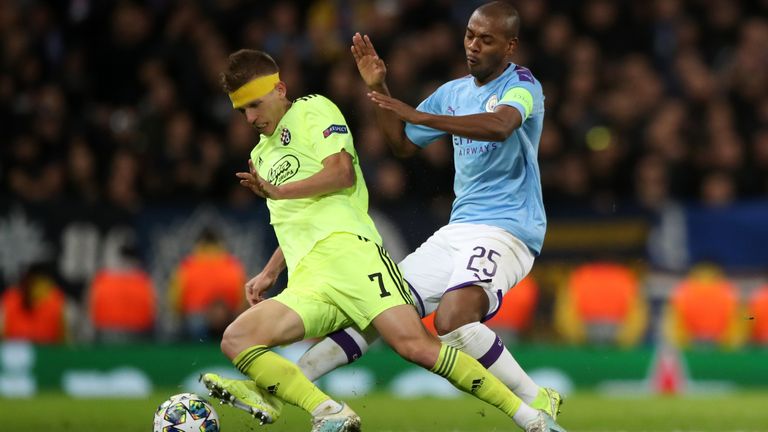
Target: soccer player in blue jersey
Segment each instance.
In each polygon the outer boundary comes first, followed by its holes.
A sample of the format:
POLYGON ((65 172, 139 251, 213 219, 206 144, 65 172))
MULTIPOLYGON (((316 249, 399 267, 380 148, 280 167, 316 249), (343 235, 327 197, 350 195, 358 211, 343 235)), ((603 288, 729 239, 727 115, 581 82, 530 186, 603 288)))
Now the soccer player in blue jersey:
MULTIPOLYGON (((538 386, 523 370, 496 334, 483 323, 498 311, 505 293, 527 275, 542 246, 546 225, 537 155, 544 118, 544 98, 541 85, 529 69, 509 61, 518 46, 519 14, 510 4, 496 1, 481 6, 471 15, 463 38, 469 75, 446 83, 414 108, 390 96, 385 82, 386 65, 378 56, 368 36, 354 35, 352 49, 360 74, 371 91, 368 95, 376 105, 379 126, 393 152, 400 157, 409 157, 441 136, 452 135, 455 165, 454 200, 450 221, 399 264, 417 300, 417 307, 423 316, 435 311, 435 325, 441 341, 474 357, 530 406, 556 417, 562 399, 556 391, 538 386)), ((337 367, 354 360, 364 353, 377 335, 350 328, 333 334, 310 349, 298 364, 312 380, 337 367)))

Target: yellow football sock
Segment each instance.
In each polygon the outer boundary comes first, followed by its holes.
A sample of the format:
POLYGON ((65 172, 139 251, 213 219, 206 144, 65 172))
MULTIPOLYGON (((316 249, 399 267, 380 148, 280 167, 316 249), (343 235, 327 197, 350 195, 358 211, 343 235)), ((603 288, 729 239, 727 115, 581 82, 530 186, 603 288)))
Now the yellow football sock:
POLYGON ((249 348, 237 355, 233 360, 235 367, 254 381, 260 387, 272 394, 287 402, 300 407, 311 414, 318 405, 331 398, 305 377, 298 367, 293 363, 273 352, 263 345, 258 345, 249 348))
POLYGON ((443 344, 436 364, 431 371, 447 379, 456 387, 498 408, 511 417, 517 412, 522 402, 510 389, 490 373, 472 357, 447 345, 443 344))

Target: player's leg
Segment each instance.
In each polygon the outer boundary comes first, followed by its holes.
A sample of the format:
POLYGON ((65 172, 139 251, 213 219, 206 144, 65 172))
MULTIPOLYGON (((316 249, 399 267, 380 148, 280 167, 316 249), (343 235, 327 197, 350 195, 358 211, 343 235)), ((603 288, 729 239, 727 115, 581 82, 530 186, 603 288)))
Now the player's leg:
POLYGON ((310 380, 314 381, 333 370, 337 368, 353 362, 358 359, 368 350, 369 346, 379 338, 378 334, 372 326, 365 330, 361 330, 355 327, 349 327, 332 333, 315 344, 306 351, 298 361, 297 365, 310 380))
MULTIPOLYGON (((494 332, 480 322, 489 310, 489 301, 482 289, 455 290, 457 297, 472 296, 466 303, 467 307, 461 307, 463 302, 441 301, 453 275, 453 267, 444 264, 453 261, 456 253, 453 243, 466 240, 466 229, 456 233, 454 227, 450 225, 441 229, 401 262, 400 266, 414 298, 415 305, 423 317, 438 308, 438 303, 443 304, 444 312, 440 316, 444 342, 467 353, 479 361, 520 396, 525 402, 556 417, 561 397, 556 392, 537 386, 522 369, 494 332), (456 312, 450 309, 456 304, 456 312)), ((355 328, 348 328, 328 337, 309 349, 300 359, 299 364, 303 372, 313 380, 318 378, 340 366, 350 363, 363 354, 376 337, 376 333, 369 330, 362 332, 355 328)), ((529 271, 530 266, 521 265, 520 275, 520 279, 529 271)), ((477 252, 472 250, 469 256, 477 252)))
POLYGON ((488 300, 485 290, 478 286, 469 286, 464 288, 446 293, 436 311, 435 326, 441 341, 446 344, 462 351, 476 359, 495 376, 505 384, 526 403, 534 407, 545 411, 556 419, 562 398, 556 391, 538 386, 521 367, 495 332, 481 322, 488 309, 488 300))
MULTIPOLYGON (((455 268, 447 283, 448 289, 440 300, 435 317, 435 326, 441 341, 472 356, 504 383, 525 402, 556 417, 561 403, 560 395, 555 391, 538 386, 521 367, 494 331, 481 322, 498 309, 503 295, 529 272, 533 262, 533 256, 524 244, 499 228, 480 225, 457 224, 446 227, 440 231, 440 239, 453 247, 452 260, 455 268)), ((403 270, 406 274, 415 271, 413 262, 403 262, 403 270)))
MULTIPOLYGON (((304 320, 295 309, 275 300, 267 300, 243 312, 225 331, 221 346, 224 353, 233 363, 237 369, 253 380, 257 387, 282 400, 300 407, 315 416, 342 411, 346 408, 334 401, 304 376, 296 365, 269 349, 274 346, 290 343, 302 339, 305 334, 304 320)), ((252 408, 251 412, 264 408, 263 393, 254 393, 253 389, 238 380, 225 380, 213 374, 204 374, 203 381, 209 389, 216 393, 215 396, 229 399, 234 396, 236 401, 252 408)), ((279 413, 266 410, 267 418, 259 416, 263 422, 273 422, 279 413)))
POLYGON ((520 366, 495 332, 481 322, 488 310, 488 300, 485 290, 478 286, 474 285, 446 293, 437 309, 435 319, 435 327, 441 340, 445 343, 467 353, 475 358, 526 402, 531 403, 540 392, 540 388, 525 372, 520 366))
POLYGON ((371 242, 362 242, 353 236, 347 236, 337 245, 345 251, 341 259, 328 263, 336 270, 331 288, 330 295, 338 307, 360 328, 366 328, 370 325, 374 326, 383 339, 404 358, 446 378, 457 387, 497 407, 514 419, 517 424, 524 428, 530 425, 559 428, 551 418, 525 404, 501 382, 494 377, 473 358, 455 349, 442 344, 424 328, 410 292, 402 277, 399 269, 383 248, 371 242))
POLYGON ((415 309, 407 306, 398 306, 383 311, 374 319, 373 324, 383 339, 402 357, 448 379, 456 387, 498 408, 513 419, 524 430, 538 430, 543 426, 547 428, 542 430, 562 430, 550 417, 526 404, 478 362, 470 356, 439 341, 425 330, 415 309))
MULTIPOLYGON (((437 232, 406 258, 404 262, 412 260, 414 271, 410 275, 406 275, 405 280, 416 307, 422 317, 434 311, 438 303, 451 274, 450 267, 443 264, 452 260, 448 246, 436 240, 437 232)), ((332 333, 306 351, 297 363, 304 374, 314 381, 320 377, 341 366, 351 363, 364 354, 372 343, 379 337, 374 327, 370 326, 363 331, 356 327, 351 327, 332 333)))

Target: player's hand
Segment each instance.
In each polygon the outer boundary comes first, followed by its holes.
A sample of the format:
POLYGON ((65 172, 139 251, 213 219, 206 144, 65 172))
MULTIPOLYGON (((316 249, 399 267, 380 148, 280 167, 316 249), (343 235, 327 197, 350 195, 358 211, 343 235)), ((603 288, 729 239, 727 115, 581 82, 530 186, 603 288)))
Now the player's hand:
POLYGON ((353 44, 351 50, 361 76, 368 87, 373 88, 379 87, 384 84, 386 75, 386 67, 384 62, 377 54, 370 39, 367 35, 363 36, 357 32, 352 39, 353 44))
POLYGON ((425 118, 427 114, 419 111, 407 104, 399 100, 375 91, 372 91, 367 94, 369 98, 381 108, 391 111, 401 119, 404 121, 414 124, 420 124, 425 118))
POLYGON ((275 200, 282 198, 279 187, 273 185, 259 175, 254 166, 252 160, 248 159, 249 172, 239 172, 235 174, 240 180, 240 184, 245 187, 250 189, 255 194, 263 198, 269 198, 275 200))
POLYGON ((263 271, 245 283, 245 295, 248 303, 252 306, 264 300, 265 300, 264 295, 276 282, 276 278, 263 271))

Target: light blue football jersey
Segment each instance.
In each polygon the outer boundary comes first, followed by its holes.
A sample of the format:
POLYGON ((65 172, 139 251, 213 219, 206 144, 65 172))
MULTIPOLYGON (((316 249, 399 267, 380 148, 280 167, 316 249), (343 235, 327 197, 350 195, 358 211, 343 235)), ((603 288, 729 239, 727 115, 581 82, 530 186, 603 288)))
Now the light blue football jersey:
MULTIPOLYGON (((417 110, 434 114, 458 116, 490 112, 499 104, 509 105, 520 111, 524 122, 503 142, 478 141, 454 135, 452 139, 454 151, 455 177, 454 186, 455 198, 449 223, 479 223, 503 228, 525 243, 536 256, 540 253, 546 229, 546 217, 543 204, 537 155, 544 119, 544 98, 541 85, 527 68, 510 63, 504 72, 494 80, 478 88, 472 75, 445 83, 419 105, 417 110)), ((405 129, 408 138, 420 147, 424 147, 446 133, 429 127, 407 123, 405 129)))

